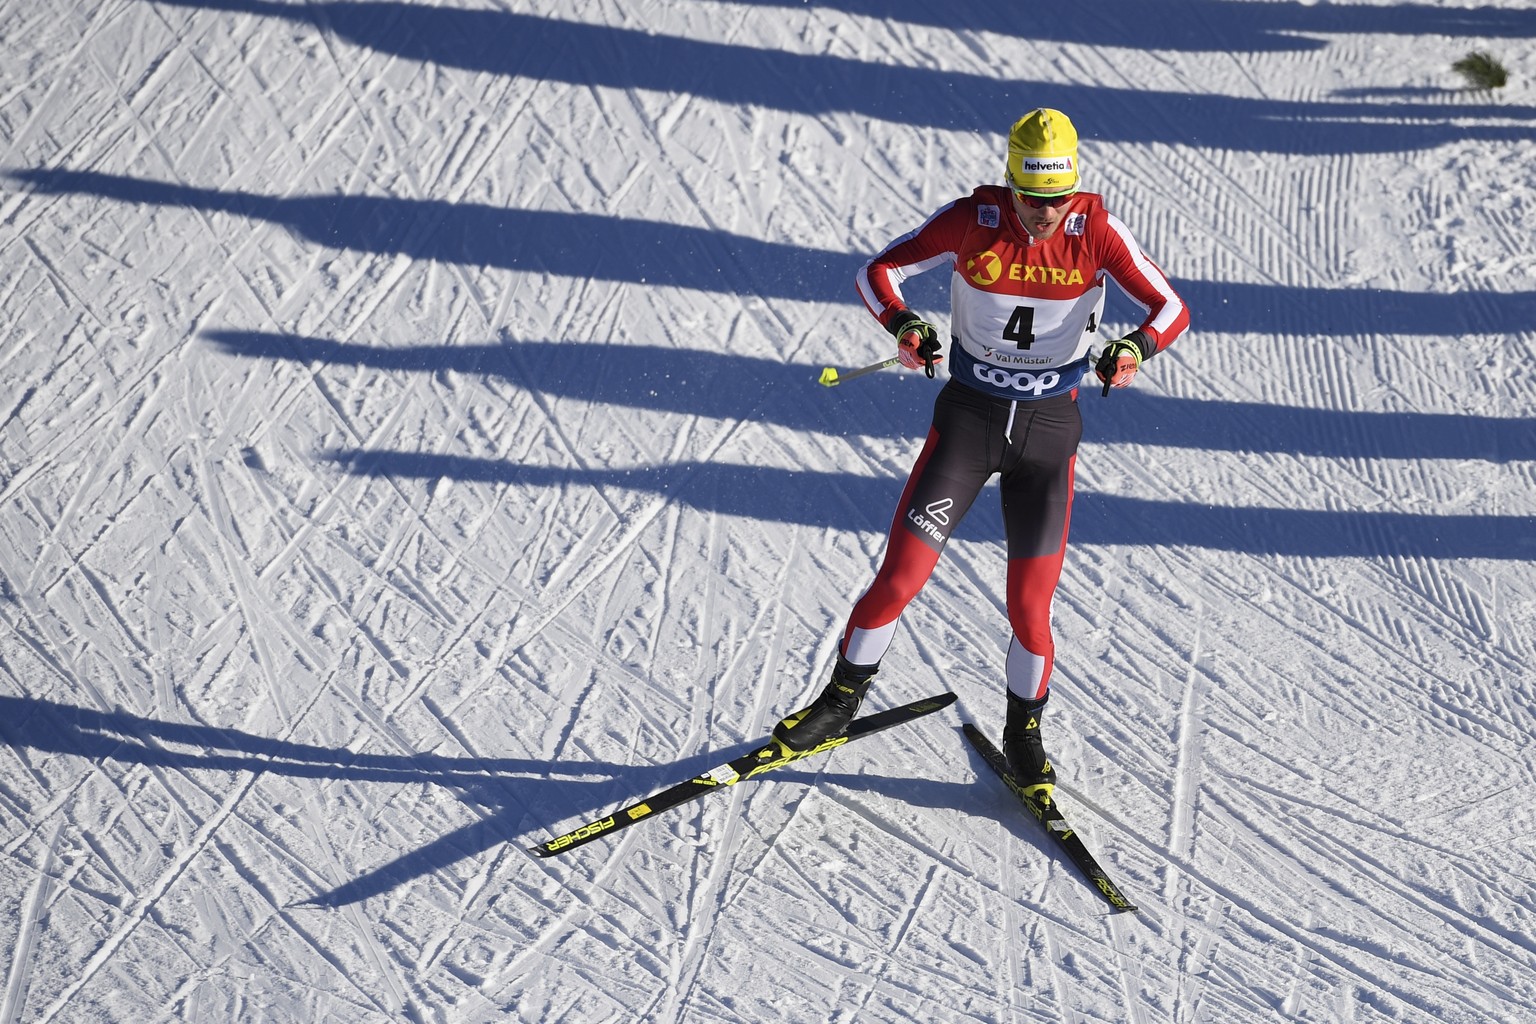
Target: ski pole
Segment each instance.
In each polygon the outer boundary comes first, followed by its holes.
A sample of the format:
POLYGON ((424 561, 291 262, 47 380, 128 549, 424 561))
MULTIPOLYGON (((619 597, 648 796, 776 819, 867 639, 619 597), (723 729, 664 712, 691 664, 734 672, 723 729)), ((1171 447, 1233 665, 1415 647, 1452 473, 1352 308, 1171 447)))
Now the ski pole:
POLYGON ((893 356, 884 360, 842 374, 834 367, 826 367, 821 373, 818 381, 821 385, 830 387, 866 374, 881 370, 897 364, 899 360, 899 356, 893 356))
MULTIPOLYGON (((1113 375, 1108 379, 1104 379, 1101 393, 1101 397, 1109 397, 1113 375)), ((1091 349, 1088 354, 1089 360, 1094 366, 1096 371, 1100 354, 1093 352, 1091 349)))

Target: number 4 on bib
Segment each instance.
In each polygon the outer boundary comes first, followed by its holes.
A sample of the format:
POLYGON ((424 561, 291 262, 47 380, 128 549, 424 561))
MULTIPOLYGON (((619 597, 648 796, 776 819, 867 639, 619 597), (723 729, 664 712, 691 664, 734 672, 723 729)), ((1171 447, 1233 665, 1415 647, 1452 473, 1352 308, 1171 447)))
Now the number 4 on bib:
POLYGON ((1004 340, 1015 342, 1019 350, 1026 350, 1031 347, 1035 339, 1032 329, 1033 325, 1034 307, 1020 304, 1015 309, 1003 331, 1004 340))

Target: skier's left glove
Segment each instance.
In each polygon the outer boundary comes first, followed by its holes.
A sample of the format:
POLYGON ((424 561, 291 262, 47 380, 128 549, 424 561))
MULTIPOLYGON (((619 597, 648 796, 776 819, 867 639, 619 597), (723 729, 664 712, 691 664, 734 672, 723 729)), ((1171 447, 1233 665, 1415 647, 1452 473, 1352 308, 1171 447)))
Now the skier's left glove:
POLYGON ((1154 346, 1143 331, 1138 329, 1125 337, 1109 344, 1100 355, 1095 365, 1095 372, 1104 386, 1103 394, 1107 395, 1110 387, 1121 388, 1127 387, 1133 380, 1143 360, 1153 352, 1154 346))
POLYGON ((944 358, 939 353, 941 346, 936 329, 910 310, 901 310, 892 316, 887 326, 889 330, 898 340, 898 357, 902 365, 910 369, 923 369, 929 379, 935 378, 934 366, 944 358))

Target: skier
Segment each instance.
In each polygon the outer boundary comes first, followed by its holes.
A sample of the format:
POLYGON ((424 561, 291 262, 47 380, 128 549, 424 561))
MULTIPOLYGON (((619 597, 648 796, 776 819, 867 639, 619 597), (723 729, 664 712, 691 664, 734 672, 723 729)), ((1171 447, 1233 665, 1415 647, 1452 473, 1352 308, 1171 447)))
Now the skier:
POLYGON ((873 258, 858 274, 857 287, 870 312, 897 339, 900 362, 931 377, 943 357, 937 329, 905 306, 900 285, 909 276, 943 266, 951 267, 951 377, 936 399, 932 424, 897 508, 883 560, 872 584, 852 607, 831 678, 814 702, 780 721, 773 736, 790 750, 806 750, 846 730, 891 642, 901 613, 925 584, 953 530, 992 474, 999 474, 1007 550, 1006 605, 1013 633, 1006 661, 1007 707, 1002 749, 1016 781, 1037 798, 1049 802, 1056 775, 1041 743, 1040 716, 1047 699, 1054 654, 1050 609, 1065 557, 1076 450, 1082 432, 1076 392, 1091 366, 1106 390, 1130 385, 1143 361, 1168 346, 1189 324, 1187 309, 1164 275, 1097 194, 1079 191, 1078 136, 1070 119, 1058 110, 1041 108, 1024 115, 1010 129, 1005 186, 985 185, 945 206, 873 258), (1106 276, 1148 312, 1138 329, 1108 344, 1095 361, 1089 351, 1104 305, 1106 276))

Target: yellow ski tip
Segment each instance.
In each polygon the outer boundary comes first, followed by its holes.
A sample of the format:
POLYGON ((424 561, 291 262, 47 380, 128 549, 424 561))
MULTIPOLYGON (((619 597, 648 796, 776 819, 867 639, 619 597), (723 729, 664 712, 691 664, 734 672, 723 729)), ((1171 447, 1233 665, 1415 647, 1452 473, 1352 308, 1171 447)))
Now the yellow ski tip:
POLYGON ((833 386, 839 384, 838 371, 833 367, 826 367, 821 373, 818 382, 824 386, 833 386))

